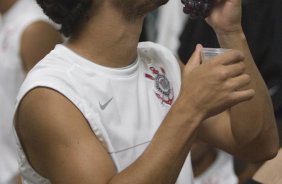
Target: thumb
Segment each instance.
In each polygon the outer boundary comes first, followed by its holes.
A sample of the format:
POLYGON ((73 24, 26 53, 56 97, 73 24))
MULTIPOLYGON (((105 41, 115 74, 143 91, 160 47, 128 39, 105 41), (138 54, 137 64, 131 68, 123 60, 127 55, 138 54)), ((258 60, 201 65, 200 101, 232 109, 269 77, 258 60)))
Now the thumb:
POLYGON ((201 49, 203 48, 201 44, 197 44, 195 50, 190 58, 187 63, 185 67, 185 70, 188 71, 188 72, 193 70, 194 68, 198 67, 201 63, 201 49))

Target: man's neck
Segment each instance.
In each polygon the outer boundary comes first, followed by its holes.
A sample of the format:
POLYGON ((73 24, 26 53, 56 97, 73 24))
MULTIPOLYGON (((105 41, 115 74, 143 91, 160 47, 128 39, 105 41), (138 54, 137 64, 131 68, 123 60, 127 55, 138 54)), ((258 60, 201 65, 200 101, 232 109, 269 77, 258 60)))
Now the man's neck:
POLYGON ((3 0, 1 1, 0 2, 0 12, 1 14, 5 14, 14 4, 17 0, 3 0))
POLYGON ((101 8, 94 17, 89 20, 91 22, 84 26, 84 29, 80 31, 77 37, 71 39, 66 45, 82 56, 89 60, 101 65, 109 67, 124 67, 129 65, 134 62, 137 56, 137 46, 139 41, 139 37, 142 29, 143 18, 138 19, 133 22, 129 22, 122 17, 116 10, 109 8, 101 8))

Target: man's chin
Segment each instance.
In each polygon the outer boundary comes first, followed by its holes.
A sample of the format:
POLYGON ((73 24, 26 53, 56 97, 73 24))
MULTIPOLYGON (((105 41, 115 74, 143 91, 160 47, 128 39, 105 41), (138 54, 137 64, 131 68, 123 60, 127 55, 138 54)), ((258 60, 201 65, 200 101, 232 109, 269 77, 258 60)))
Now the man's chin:
POLYGON ((167 4, 169 0, 153 0, 151 0, 156 2, 154 3, 158 6, 157 7, 167 4))
POLYGON ((167 4, 169 0, 149 0, 152 6, 150 10, 149 11, 149 12, 154 10, 158 8, 163 5, 167 4))
POLYGON ((150 12, 153 11, 163 5, 167 3, 170 0, 112 0, 113 4, 121 11, 122 11, 126 19, 131 20, 131 21, 140 18, 138 17, 143 17, 150 12))

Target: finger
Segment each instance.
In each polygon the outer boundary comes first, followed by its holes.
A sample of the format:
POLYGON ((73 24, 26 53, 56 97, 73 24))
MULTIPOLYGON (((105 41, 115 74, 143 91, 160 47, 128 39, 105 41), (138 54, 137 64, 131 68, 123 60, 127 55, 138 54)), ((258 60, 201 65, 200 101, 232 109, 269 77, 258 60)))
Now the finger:
POLYGON ((244 56, 243 53, 237 50, 232 50, 228 51, 224 53, 218 55, 213 58, 211 62, 223 65, 227 65, 232 64, 243 61, 244 60, 244 56))
POLYGON ((242 74, 244 75, 240 75, 236 77, 232 78, 225 82, 229 83, 227 84, 231 90, 239 90, 245 87, 250 84, 251 80, 250 76, 247 74, 242 74))
POLYGON ((217 75, 219 80, 225 81, 230 79, 231 78, 238 76, 244 73, 245 67, 244 63, 243 62, 239 62, 241 63, 237 63, 228 65, 216 65, 219 67, 214 66, 215 70, 213 71, 215 71, 217 75))
POLYGON ((225 69, 228 76, 226 77, 235 77, 240 75, 244 73, 245 71, 245 64, 242 62, 237 62, 239 63, 232 64, 225 66, 225 69))
POLYGON ((201 64, 201 57, 200 53, 202 48, 202 45, 201 44, 197 44, 196 48, 195 49, 195 50, 187 63, 185 67, 185 70, 190 71, 197 67, 201 64))
POLYGON ((236 104, 250 100, 254 97, 255 93, 256 92, 252 89, 248 89, 246 90, 236 91, 231 94, 230 97, 231 100, 234 105, 236 105, 236 104))

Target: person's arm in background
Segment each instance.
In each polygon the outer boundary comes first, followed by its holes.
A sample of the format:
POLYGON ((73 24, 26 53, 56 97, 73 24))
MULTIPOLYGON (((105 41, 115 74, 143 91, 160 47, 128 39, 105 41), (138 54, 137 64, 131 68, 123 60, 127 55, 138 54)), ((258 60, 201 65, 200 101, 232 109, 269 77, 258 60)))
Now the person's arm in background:
POLYGON ((41 21, 37 21, 28 26, 23 33, 21 39, 21 43, 20 52, 23 64, 24 70, 27 72, 39 61, 48 53, 53 49, 55 45, 62 42, 62 37, 58 31, 54 26, 47 22, 41 21))
POLYGON ((18 175, 17 182, 17 184, 22 184, 20 175, 18 175))
MULTIPOLYGON (((27 72, 48 53, 53 49, 56 44, 61 43, 63 38, 62 38, 61 34, 57 31, 55 27, 49 23, 42 21, 37 21, 28 26, 24 31, 21 37, 20 54, 21 57, 24 70, 27 72)), ((21 184, 21 178, 19 175, 17 183, 21 184)))
MULTIPOLYGON (((271 101, 264 82, 254 62, 247 43, 241 24, 241 0, 225 0, 215 6, 207 20, 208 24, 212 27, 216 34, 221 47, 239 50, 244 56, 242 63, 244 66, 244 73, 247 74, 236 80, 243 80, 248 81, 249 76, 251 79, 246 87, 250 89, 254 89, 255 93, 254 98, 249 101, 241 103, 231 108, 229 112, 225 112, 220 115, 209 119, 206 123, 202 124, 201 131, 199 135, 203 140, 231 153, 241 159, 254 162, 272 158, 276 155, 278 148, 278 135, 271 101)), ((205 64, 212 66, 216 63, 212 61, 205 64)), ((237 86, 236 90, 240 89, 243 87, 237 86)), ((226 86, 233 85, 230 82, 226 86)))
POLYGON ((255 181, 266 184, 281 184, 282 182, 282 178, 281 174, 282 168, 282 148, 280 148, 280 149, 277 156, 275 158, 264 163, 260 169, 256 172, 253 178, 255 181))

